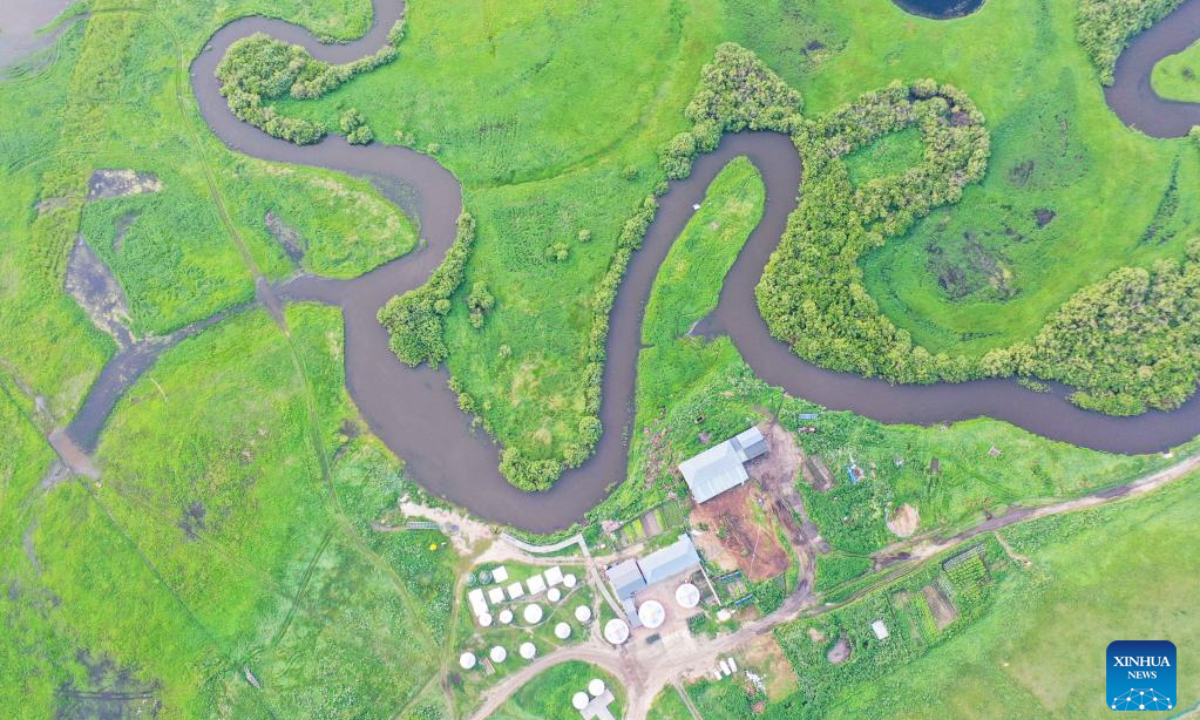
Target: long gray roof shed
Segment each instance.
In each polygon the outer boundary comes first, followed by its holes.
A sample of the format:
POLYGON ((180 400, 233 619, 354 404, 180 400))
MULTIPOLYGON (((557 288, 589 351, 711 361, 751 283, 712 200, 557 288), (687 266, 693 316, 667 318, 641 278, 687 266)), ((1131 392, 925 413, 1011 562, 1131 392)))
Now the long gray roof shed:
POLYGON ((686 572, 690 572, 700 565, 700 558, 689 536, 684 532, 675 543, 645 557, 638 561, 645 584, 653 584, 686 572))

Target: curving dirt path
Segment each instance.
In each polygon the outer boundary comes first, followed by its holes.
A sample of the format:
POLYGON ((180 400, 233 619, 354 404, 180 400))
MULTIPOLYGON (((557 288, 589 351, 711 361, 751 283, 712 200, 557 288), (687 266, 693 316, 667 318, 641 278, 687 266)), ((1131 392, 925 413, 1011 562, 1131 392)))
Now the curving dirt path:
MULTIPOLYGON (((935 423, 988 415, 1050 438, 1111 452, 1140 453, 1164 450, 1200 434, 1200 401, 1195 398, 1173 413, 1151 412, 1136 418, 1116 418, 1081 410, 1063 401, 1064 387, 1049 394, 1033 393, 1010 381, 992 380, 953 385, 899 386, 818 368, 799 359, 786 346, 770 338, 752 293, 794 207, 801 178, 801 161, 788 137, 770 134, 742 134, 726 137, 715 152, 697 159, 690 178, 672 183, 640 250, 633 258, 611 315, 600 413, 604 431, 593 458, 580 468, 566 473, 550 492, 531 494, 514 488, 498 473, 498 448, 484 433, 472 431, 446 384, 444 369, 406 368, 392 354, 375 312, 392 296, 420 286, 441 261, 454 238, 454 221, 463 208, 459 182, 433 159, 405 148, 383 145, 353 146, 336 136, 303 148, 270 137, 233 117, 220 93, 214 70, 232 42, 259 31, 306 47, 321 60, 344 63, 381 47, 391 22, 403 9, 403 0, 373 0, 376 20, 367 36, 343 45, 323 45, 306 30, 286 22, 256 17, 235 20, 217 31, 191 66, 192 88, 206 123, 230 148, 263 159, 387 177, 412 188, 425 247, 352 281, 303 277, 278 287, 260 287, 260 300, 271 309, 280 300, 309 300, 338 305, 345 315, 347 388, 373 432, 407 463, 409 473, 431 491, 490 520, 545 533, 576 522, 625 476, 628 449, 623 438, 632 421, 643 310, 659 266, 716 174, 733 158, 746 155, 761 170, 768 192, 764 214, 725 281, 718 306, 706 325, 729 335, 750 366, 764 380, 833 409, 846 409, 886 422, 935 423)), ((106 368, 68 434, 83 448, 93 448, 104 421, 116 401, 162 348, 151 348, 152 356, 118 357, 115 368, 106 368)), ((1174 113, 1176 123, 1184 123, 1196 107, 1170 103, 1173 108, 1132 106, 1125 120, 1151 132, 1151 117, 1174 113)), ((1129 51, 1138 57, 1168 54, 1173 46, 1154 40, 1153 30, 1134 42, 1129 51)), ((1175 12, 1159 26, 1200 35, 1190 15, 1175 12)), ((1152 68, 1123 59, 1111 96, 1122 97, 1133 67, 1152 68)), ((1180 11, 1195 12, 1200 0, 1190 0, 1180 11)))

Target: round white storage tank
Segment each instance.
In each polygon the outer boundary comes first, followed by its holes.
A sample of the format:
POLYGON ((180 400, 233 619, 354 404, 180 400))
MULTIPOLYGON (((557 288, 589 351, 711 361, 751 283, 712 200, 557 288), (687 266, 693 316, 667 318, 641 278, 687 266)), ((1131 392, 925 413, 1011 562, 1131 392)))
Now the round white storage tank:
POLYGON ((614 645, 620 645, 627 641, 630 634, 630 630, 628 624, 624 621, 618 618, 612 618, 606 624, 604 630, 604 636, 607 641, 614 645))
POLYGON ((679 586, 675 593, 675 598, 677 602, 682 608, 689 609, 696 607, 700 601, 700 591, 694 584, 686 583, 679 586))
POLYGON ((587 693, 583 692, 576 692, 572 699, 572 705, 577 710, 583 710, 589 703, 589 699, 587 693))
POLYGON ((532 660, 536 655, 536 648, 532 642, 524 642, 519 648, 519 653, 522 658, 528 660, 532 660))
POLYGON ((512 623, 514 618, 513 614, 511 610, 506 608, 500 612, 499 617, 499 621, 503 624, 507 625, 512 623))
POLYGON ((661 603, 653 599, 642 604, 638 609, 638 616, 644 626, 650 629, 655 629, 661 626, 665 620, 665 610, 661 603))
POLYGON ((479 616, 478 621, 481 626, 486 628, 492 626, 493 619, 491 615, 487 613, 483 613, 483 614, 479 616))
POLYGON ((565 622, 561 622, 556 625, 554 632, 558 639, 564 640, 570 637, 571 633, 571 627, 565 622))
POLYGON ((594 697, 598 697, 605 692, 605 683, 600 678, 593 678, 588 685, 588 692, 594 697))
POLYGON ((495 663, 503 662, 507 657, 507 652, 505 648, 500 646, 496 646, 491 649, 489 656, 491 660, 495 663))
POLYGON ((577 577, 573 574, 566 574, 563 579, 563 583, 568 589, 576 587, 577 582, 577 577))
POLYGON ((589 622, 592 616, 591 608, 580 604, 575 610, 575 617, 579 622, 584 623, 589 622))
POLYGON ((461 669, 469 670, 475 667, 477 661, 475 655, 469 652, 465 652, 460 655, 459 661, 461 669))
POLYGON ((539 604, 529 604, 524 609, 523 616, 526 623, 533 624, 540 622, 543 617, 543 612, 539 604))
POLYGON ((547 594, 547 599, 553 603, 557 603, 561 598, 561 591, 557 588, 551 588, 547 594))

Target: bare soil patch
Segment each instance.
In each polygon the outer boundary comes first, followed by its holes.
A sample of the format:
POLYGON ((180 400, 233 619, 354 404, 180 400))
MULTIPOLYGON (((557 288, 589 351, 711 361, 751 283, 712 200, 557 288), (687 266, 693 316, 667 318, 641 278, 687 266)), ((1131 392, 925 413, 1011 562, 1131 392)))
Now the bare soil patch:
POLYGON ((828 638, 818 629, 814 627, 809 627, 807 633, 810 639, 813 643, 820 644, 825 643, 828 638))
POLYGON ((833 476, 827 465, 819 456, 810 455, 804 458, 802 469, 804 478, 817 492, 826 492, 834 486, 833 476))
POLYGON ((790 489, 797 476, 804 458, 803 453, 791 432, 782 427, 778 423, 772 422, 767 427, 762 429, 767 442, 768 452, 747 465, 747 470, 751 478, 759 480, 764 488, 777 495, 775 490, 783 488, 790 489))
POLYGON ((162 183, 155 175, 148 173, 142 173, 129 169, 117 170, 96 170, 88 181, 88 192, 87 196, 89 200, 120 197, 160 191, 164 188, 162 183))
POLYGON ((842 664, 851 657, 851 646, 849 641, 845 635, 842 635, 831 649, 827 652, 827 661, 835 665, 842 664))
POLYGON ((919 513, 916 507, 910 504, 906 503, 900 506, 886 524, 889 530, 898 537, 905 538, 910 537, 916 530, 919 524, 919 513))
POLYGON ((933 616, 938 629, 942 630, 958 617, 959 611, 955 606, 941 591, 936 585, 931 584, 922 588, 922 594, 933 616))
POLYGON ((712 531, 702 536, 708 545, 715 540, 724 551, 721 555, 732 560, 736 567, 752 582, 758 582, 775 576, 787 569, 790 559, 779 541, 770 519, 771 502, 750 482, 695 507, 691 516, 693 527, 705 523, 712 531))
POLYGON ((300 232, 286 223, 277 215, 273 212, 267 212, 265 216, 265 225, 268 231, 282 247, 293 263, 298 263, 303 259, 307 244, 300 232))
POLYGON ((740 664, 753 670, 765 681, 768 699, 773 702, 788 696, 798 688, 799 681, 790 663, 772 634, 765 634, 757 637, 746 649, 740 664))

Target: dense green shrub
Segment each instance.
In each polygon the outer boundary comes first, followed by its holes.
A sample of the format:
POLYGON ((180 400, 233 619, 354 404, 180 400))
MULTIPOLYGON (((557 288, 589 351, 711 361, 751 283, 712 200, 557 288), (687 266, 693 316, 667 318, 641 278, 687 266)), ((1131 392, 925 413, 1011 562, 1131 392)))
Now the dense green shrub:
MULTIPOLYGON (((317 60, 303 47, 286 43, 262 33, 251 35, 232 44, 216 69, 216 75, 221 83, 221 94, 226 97, 231 111, 240 119, 261 129, 271 135, 301 145, 317 142, 327 133, 324 124, 318 121, 281 116, 269 101, 285 97, 300 99, 316 98, 326 94, 358 74, 372 70, 395 59, 399 55, 396 46, 403 37, 404 17, 400 18, 389 34, 389 43, 373 54, 343 65, 333 65, 317 60)), ((342 129, 351 143, 365 144, 372 139, 371 130, 360 119, 350 130, 342 129)), ((345 114, 341 124, 347 124, 345 114)))
POLYGON ((801 96, 764 65, 753 52, 732 42, 718 46, 713 62, 705 66, 697 92, 685 111, 685 115, 693 124, 692 129, 678 134, 660 153, 663 167, 671 178, 681 178, 689 175, 693 158, 700 152, 709 152, 716 148, 723 133, 745 130, 770 130, 789 133, 801 123, 801 96))
POLYGON ((368 144, 374 140, 373 132, 367 124, 361 113, 352 108, 345 111, 340 118, 340 127, 349 144, 368 144))
POLYGON ((1031 342, 993 353, 994 370, 1014 372, 1060 381, 1081 389, 1071 397, 1080 406, 1120 415, 1143 413, 1149 407, 1164 409, 1176 408, 1194 392, 1200 379, 1200 262, 1200 238, 1190 242, 1184 262, 1162 260, 1149 271, 1139 268, 1121 268, 1099 283, 1080 291, 1049 319, 1031 342))
POLYGON ((1133 37, 1164 17, 1181 4, 1184 0, 1080 0, 1077 21, 1078 38, 1095 65, 1104 84, 1111 84, 1117 58, 1133 37))
POLYGON ((839 553, 833 553, 818 556, 816 562, 815 590, 823 592, 860 577, 871 569, 872 561, 869 557, 846 555, 839 553))
POLYGON ((471 215, 464 213, 458 218, 456 237, 443 262, 432 274, 426 284, 390 299, 378 313, 379 322, 389 331, 391 350, 407 365, 416 366, 424 362, 434 365, 441 364, 448 352, 443 339, 444 317, 450 310, 450 298, 462 283, 466 264, 476 233, 476 223, 471 215))
POLYGON ((480 281, 473 284, 472 288, 467 297, 467 304, 469 311, 469 320, 474 328, 482 328, 486 315, 495 305, 495 297, 490 292, 484 282, 480 281))

